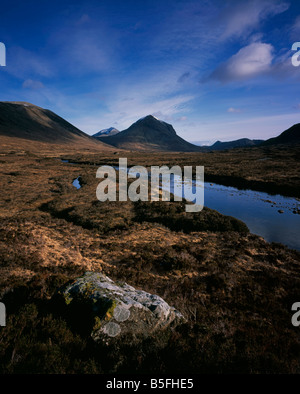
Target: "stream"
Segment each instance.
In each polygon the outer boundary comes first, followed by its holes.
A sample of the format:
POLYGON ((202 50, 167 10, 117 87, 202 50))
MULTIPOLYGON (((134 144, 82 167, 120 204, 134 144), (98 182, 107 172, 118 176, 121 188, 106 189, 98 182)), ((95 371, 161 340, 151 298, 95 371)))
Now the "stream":
MULTIPOLYGON (((204 205, 209 208, 216 210, 222 214, 232 216, 246 223, 251 233, 261 236, 269 242, 279 242, 293 249, 300 250, 300 201, 295 198, 286 197, 279 195, 271 195, 267 193, 250 190, 240 190, 236 188, 204 182, 204 205)), ((173 176, 171 179, 171 192, 192 202, 191 193, 191 188, 183 187, 180 178, 173 176)), ((79 177, 73 181, 73 185, 79 190, 80 186, 79 177)), ((193 180, 191 187, 203 187, 193 180)), ((116 170, 120 169, 116 166, 116 170)))

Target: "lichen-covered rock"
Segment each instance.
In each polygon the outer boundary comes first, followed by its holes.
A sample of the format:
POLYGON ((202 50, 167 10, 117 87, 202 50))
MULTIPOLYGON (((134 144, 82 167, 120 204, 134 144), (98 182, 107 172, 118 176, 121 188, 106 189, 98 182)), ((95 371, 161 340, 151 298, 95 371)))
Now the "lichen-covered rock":
POLYGON ((123 335, 130 334, 134 336, 147 336, 158 330, 162 330, 171 326, 173 327, 185 321, 184 317, 180 313, 170 306, 160 297, 134 288, 125 283, 116 283, 102 273, 88 272, 72 282, 66 285, 58 291, 58 295, 68 309, 71 309, 73 314, 77 314, 79 319, 81 318, 81 325, 90 326, 90 334, 95 341, 106 341, 116 337, 120 338, 123 335))

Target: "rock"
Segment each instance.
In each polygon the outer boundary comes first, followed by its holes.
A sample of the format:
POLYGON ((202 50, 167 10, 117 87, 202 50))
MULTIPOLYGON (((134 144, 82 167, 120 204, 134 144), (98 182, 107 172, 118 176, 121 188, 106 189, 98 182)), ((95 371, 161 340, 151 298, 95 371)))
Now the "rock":
POLYGON ((129 334, 135 337, 140 336, 144 337, 150 335, 154 332, 175 326, 186 321, 180 312, 169 305, 160 297, 135 288, 125 283, 116 283, 102 273, 88 272, 82 276, 60 288, 56 295, 72 315, 76 324, 85 325, 93 339, 97 342, 104 342, 108 343, 114 338, 129 334))

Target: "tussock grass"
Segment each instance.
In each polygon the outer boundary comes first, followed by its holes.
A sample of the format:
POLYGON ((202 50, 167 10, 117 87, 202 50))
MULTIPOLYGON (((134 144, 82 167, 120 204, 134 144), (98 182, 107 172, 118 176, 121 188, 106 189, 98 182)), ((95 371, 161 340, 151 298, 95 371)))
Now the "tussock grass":
POLYGON ((300 343, 298 329, 291 326, 291 305, 299 300, 300 278, 300 254, 279 244, 270 244, 250 233, 242 222, 207 209, 198 215, 190 216, 184 212, 183 203, 101 203, 96 200, 96 188, 95 167, 85 164, 67 165, 54 158, 12 154, 1 156, 1 178, 3 185, 0 205, 0 299, 6 304, 8 315, 7 327, 0 330, 0 373, 81 373, 134 372, 204 373, 208 372, 273 373, 299 373, 300 343), (159 295, 184 314, 188 321, 166 337, 162 334, 144 339, 139 346, 134 345, 129 335, 122 343, 117 342, 111 347, 96 345, 91 339, 78 330, 51 300, 57 288, 86 271, 101 271, 115 280, 125 281, 137 288, 159 295), (79 176, 82 180, 82 189, 76 190, 72 185, 72 180, 79 176))

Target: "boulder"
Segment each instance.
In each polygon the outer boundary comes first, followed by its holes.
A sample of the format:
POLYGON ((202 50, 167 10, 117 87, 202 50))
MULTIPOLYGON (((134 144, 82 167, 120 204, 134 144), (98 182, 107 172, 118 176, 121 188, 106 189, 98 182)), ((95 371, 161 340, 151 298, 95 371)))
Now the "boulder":
POLYGON ((114 282, 108 277, 102 273, 88 272, 82 276, 65 285, 58 291, 57 295, 71 314, 75 323, 85 327, 96 342, 109 342, 115 338, 120 338, 124 335, 129 334, 135 338, 140 337, 146 337, 158 331, 173 327, 181 323, 185 322, 185 318, 174 308, 170 306, 160 297, 135 288, 125 283, 114 282))

